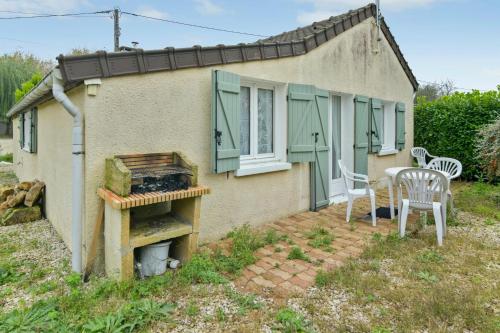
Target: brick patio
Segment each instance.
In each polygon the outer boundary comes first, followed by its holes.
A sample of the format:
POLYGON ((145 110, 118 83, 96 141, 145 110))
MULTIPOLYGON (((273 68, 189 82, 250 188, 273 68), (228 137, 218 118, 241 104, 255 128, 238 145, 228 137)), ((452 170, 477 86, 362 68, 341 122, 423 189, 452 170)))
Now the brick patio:
MULTIPOLYGON (((235 282, 236 286, 243 290, 259 293, 266 292, 272 292, 278 295, 286 296, 292 292, 302 292, 314 284, 316 275, 319 270, 332 270, 342 265, 349 257, 358 257, 371 239, 374 233, 385 235, 397 230, 397 224, 387 219, 377 219, 377 227, 371 227, 371 219, 362 219, 370 210, 369 199, 358 199, 354 204, 351 220, 352 225, 345 222, 346 203, 332 205, 317 212, 305 212, 282 219, 266 225, 266 228, 272 228, 280 235, 287 235, 288 240, 265 246, 256 252, 257 259, 256 263, 247 267, 235 282), (317 227, 321 227, 329 231, 334 237, 329 250, 325 251, 308 245, 307 233, 317 227), (286 259, 293 246, 299 246, 310 259, 310 262, 296 259, 292 260, 286 259)), ((379 190, 377 197, 377 207, 388 206, 387 191, 379 190)), ((408 219, 410 224, 418 218, 417 214, 411 214, 408 219)))

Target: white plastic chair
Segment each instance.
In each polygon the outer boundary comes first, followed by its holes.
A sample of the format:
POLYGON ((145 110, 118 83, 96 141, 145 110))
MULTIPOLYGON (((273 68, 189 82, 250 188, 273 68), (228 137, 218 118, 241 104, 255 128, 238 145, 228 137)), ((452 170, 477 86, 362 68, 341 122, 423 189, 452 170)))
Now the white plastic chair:
POLYGON ((428 153, 428 152, 425 148, 421 147, 414 147, 412 148, 411 149, 411 155, 415 158, 417 159, 418 166, 424 168, 427 164, 426 159, 427 161, 427 156, 431 158, 436 158, 437 156, 432 155, 428 153))
POLYGON ((348 200, 347 210, 346 215, 346 222, 349 223, 352 210, 353 203, 355 199, 363 197, 369 197, 371 202, 372 225, 376 227, 376 210, 375 191, 370 188, 369 184, 368 175, 358 174, 354 173, 348 170, 341 160, 338 161, 345 187, 348 200), (365 184, 364 188, 354 188, 355 182, 365 184))
POLYGON ((448 180, 441 172, 429 169, 413 168, 401 170, 396 176, 396 182, 398 190, 400 221, 399 226, 400 237, 404 237, 409 209, 420 211, 432 211, 434 216, 435 221, 438 245, 441 246, 443 242, 444 229, 446 224, 446 205, 448 185, 448 180), (403 192, 406 192, 408 198, 403 198, 403 192), (437 197, 437 202, 434 198, 437 197))
MULTIPOLYGON (((438 157, 433 159, 427 164, 426 168, 439 171, 446 172, 449 181, 456 178, 460 176, 462 172, 462 166, 461 162, 455 159, 451 158, 442 157, 438 157)), ((450 200, 450 204, 451 212, 454 212, 453 200, 452 195, 451 188, 448 186, 447 194, 450 200)), ((445 231, 446 233, 446 226, 445 231)))

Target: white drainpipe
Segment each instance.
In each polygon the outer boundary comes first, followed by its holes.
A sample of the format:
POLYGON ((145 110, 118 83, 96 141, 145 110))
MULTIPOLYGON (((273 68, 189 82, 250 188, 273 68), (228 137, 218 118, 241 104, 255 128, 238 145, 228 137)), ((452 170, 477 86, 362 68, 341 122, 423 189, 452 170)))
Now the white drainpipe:
POLYGON ((82 273, 82 240, 83 190, 83 160, 84 149, 83 145, 84 141, 83 130, 83 116, 79 109, 73 103, 64 92, 64 86, 61 73, 58 69, 54 69, 52 76, 52 92, 54 97, 66 110, 73 118, 72 143, 72 234, 72 270, 78 273, 82 273))

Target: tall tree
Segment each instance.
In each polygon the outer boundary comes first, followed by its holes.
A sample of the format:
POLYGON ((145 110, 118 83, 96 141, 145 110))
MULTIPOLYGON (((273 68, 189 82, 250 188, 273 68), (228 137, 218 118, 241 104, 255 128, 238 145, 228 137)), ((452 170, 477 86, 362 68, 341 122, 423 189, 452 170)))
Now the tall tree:
POLYGON ((43 75, 47 73, 54 64, 50 61, 41 60, 29 54, 24 54, 20 52, 16 52, 12 54, 5 54, 0 57, 0 119, 5 119, 7 111, 10 109, 15 102, 15 90, 21 88, 22 83, 30 79, 37 71, 43 75))

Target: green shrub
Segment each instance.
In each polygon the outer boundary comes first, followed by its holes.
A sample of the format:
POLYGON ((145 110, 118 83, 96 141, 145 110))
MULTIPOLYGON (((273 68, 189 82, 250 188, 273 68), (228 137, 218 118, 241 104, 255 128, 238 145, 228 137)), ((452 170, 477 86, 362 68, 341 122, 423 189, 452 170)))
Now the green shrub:
POLYGON ((476 153, 478 133, 483 126, 490 123, 500 116, 500 88, 496 91, 483 92, 475 91, 468 93, 458 93, 429 102, 422 98, 418 99, 414 116, 414 145, 424 147, 433 155, 455 158, 459 160, 463 166, 462 177, 469 180, 479 179, 482 173, 479 164, 479 158, 476 153))
POLYGON ((479 162, 487 180, 491 182, 494 182, 500 178, 500 116, 496 121, 483 127, 479 132, 479 137, 477 141, 477 153, 479 162))
POLYGON ((29 80, 21 84, 21 89, 16 89, 15 94, 15 99, 16 103, 18 102, 28 93, 41 81, 42 81, 42 74, 39 72, 35 72, 29 80))

